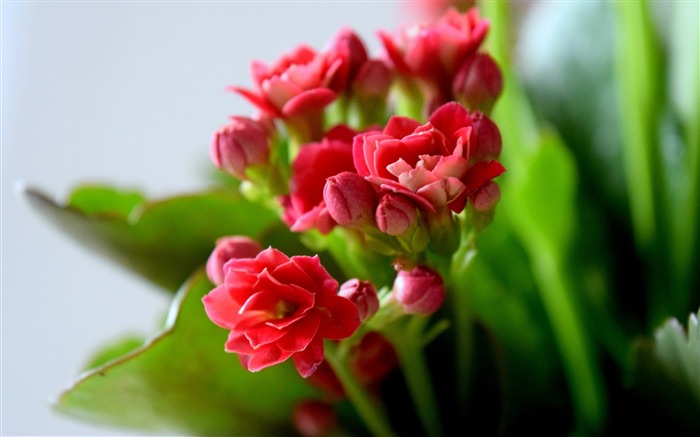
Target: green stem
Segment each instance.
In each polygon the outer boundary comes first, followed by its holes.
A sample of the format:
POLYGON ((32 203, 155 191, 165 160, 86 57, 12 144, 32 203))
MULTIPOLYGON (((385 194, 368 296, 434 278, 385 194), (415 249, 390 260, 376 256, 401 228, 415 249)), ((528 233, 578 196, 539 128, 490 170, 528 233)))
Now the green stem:
POLYGON ((326 343, 325 358, 334 371, 343 386, 348 397, 365 424, 372 434, 377 437, 394 437, 395 435, 386 416, 383 406, 370 396, 353 375, 347 364, 347 349, 341 345, 326 343))
POLYGON ((431 379, 431 374, 423 354, 424 343, 422 339, 424 328, 429 320, 428 316, 411 316, 403 331, 399 332, 395 331, 389 335, 397 353, 404 376, 418 415, 427 436, 436 437, 443 435, 438 405, 431 379))
POLYGON ((564 369, 568 378, 574 407, 585 432, 598 432, 604 422, 606 413, 606 403, 601 376, 597 371, 593 352, 587 341, 580 316, 571 293, 573 289, 570 278, 563 272, 563 267, 558 261, 557 251, 541 246, 533 258, 542 301, 553 327, 554 336, 562 355, 564 369))
POLYGON ((476 254, 474 246, 474 235, 463 228, 463 238, 459 248, 452 258, 450 274, 450 296, 453 300, 451 307, 454 311, 455 359, 455 372, 457 403, 459 411, 466 411, 467 407, 471 374, 472 339, 472 324, 469 298, 465 286, 466 282, 465 277, 476 254))

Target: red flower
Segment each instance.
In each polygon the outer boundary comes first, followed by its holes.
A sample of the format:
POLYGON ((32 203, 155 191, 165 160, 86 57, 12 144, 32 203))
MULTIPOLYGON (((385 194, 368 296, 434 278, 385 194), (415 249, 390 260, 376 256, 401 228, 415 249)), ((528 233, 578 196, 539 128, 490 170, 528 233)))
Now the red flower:
POLYGON ((267 248, 254 258, 234 259, 225 264, 226 277, 224 283, 212 290, 203 300, 207 314, 214 323, 231 331, 225 346, 226 352, 238 353, 242 364, 252 372, 280 363, 291 357, 300 375, 305 378, 312 374, 323 360, 323 339, 343 339, 354 333, 360 323, 358 310, 350 300, 338 295, 338 283, 321 265, 318 257, 298 256, 288 257, 277 249, 267 248))
POLYGON ((446 206, 458 213, 462 211, 469 195, 493 178, 506 171, 496 160, 479 161, 471 165, 469 161, 471 149, 478 146, 472 137, 473 123, 469 113, 458 103, 452 102, 439 107, 424 125, 405 117, 392 116, 383 132, 375 131, 357 135, 353 143, 353 160, 358 173, 385 190, 396 192, 407 196, 425 211, 436 211, 446 206))
POLYGON ((450 95, 453 78, 465 60, 475 54, 486 35, 489 27, 489 22, 480 18, 477 8, 462 14, 450 8, 436 23, 414 25, 403 27, 393 35, 380 31, 379 35, 390 59, 401 73, 408 76, 422 78, 437 88, 444 98, 450 95))
POLYGON ((330 216, 326 207, 323 194, 327 178, 334 176, 345 171, 354 171, 351 142, 356 131, 341 125, 336 127, 327 133, 321 141, 303 146, 292 164, 292 175, 289 188, 290 195, 282 198, 282 204, 285 209, 283 219, 290 227, 292 231, 301 232, 315 227, 322 233, 329 233, 336 224, 335 220, 330 216))

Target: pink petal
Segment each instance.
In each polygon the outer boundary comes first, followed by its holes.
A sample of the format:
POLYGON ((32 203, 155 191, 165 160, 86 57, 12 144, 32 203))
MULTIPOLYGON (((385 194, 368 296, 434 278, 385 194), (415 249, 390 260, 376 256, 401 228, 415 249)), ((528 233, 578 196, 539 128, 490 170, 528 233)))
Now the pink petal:
POLYGON ((224 328, 231 329, 233 326, 240 307, 231 297, 225 285, 220 285, 202 298, 207 316, 216 324, 224 328))
POLYGON ((292 116, 303 115, 312 111, 320 111, 336 99, 336 93, 326 88, 316 88, 310 90, 304 91, 290 99, 282 106, 282 113, 286 116, 292 116))
POLYGON ((505 168, 497 161, 478 161, 476 164, 469 168, 463 179, 463 182, 465 186, 465 192, 468 196, 488 181, 500 175, 505 172, 505 168))
POLYGON ((281 111, 273 105, 268 102, 265 98, 247 89, 235 86, 233 86, 228 88, 228 90, 235 92, 243 97, 263 112, 268 114, 273 117, 281 117, 282 115, 281 111))
POLYGON ((394 138, 402 138, 414 132, 420 125, 420 123, 410 118, 401 116, 392 116, 389 120, 383 132, 387 135, 394 138))
POLYGON ((450 102, 441 106, 434 111, 429 118, 429 122, 438 130, 444 133, 447 137, 452 139, 453 135, 461 129, 472 125, 472 121, 467 111, 463 106, 456 102, 450 102))
POLYGON ((271 77, 271 78, 263 82, 261 88, 267 98, 276 108, 281 109, 292 99, 302 93, 303 89, 291 82, 285 80, 279 77, 271 77))
POLYGON ((316 310, 321 313, 321 324, 318 335, 324 338, 335 339, 341 339, 346 338, 353 334, 360 324, 360 318, 356 305, 346 298, 336 295, 325 295, 320 298, 317 303, 316 310))
POLYGON ((229 333, 227 342, 225 344, 225 351, 230 353, 249 354, 254 353, 255 351, 250 344, 249 341, 242 331, 233 331, 229 333))
POLYGON ((293 354, 292 358, 299 374, 304 378, 306 378, 313 374, 323 361, 323 341, 320 337, 316 337, 304 350, 293 354))
POLYGON ((246 363, 247 371, 256 372, 263 369, 282 362, 289 358, 293 354, 291 353, 280 350, 275 344, 269 344, 257 350, 252 354, 249 355, 249 358, 246 363))
POLYGON ((277 341, 277 346, 282 350, 290 352, 298 352, 305 349, 317 334, 321 320, 316 313, 310 314, 297 322, 284 331, 286 334, 277 341))
POLYGON ((253 349, 257 349, 264 345, 275 342, 285 335, 286 331, 263 323, 246 330, 244 334, 253 349))

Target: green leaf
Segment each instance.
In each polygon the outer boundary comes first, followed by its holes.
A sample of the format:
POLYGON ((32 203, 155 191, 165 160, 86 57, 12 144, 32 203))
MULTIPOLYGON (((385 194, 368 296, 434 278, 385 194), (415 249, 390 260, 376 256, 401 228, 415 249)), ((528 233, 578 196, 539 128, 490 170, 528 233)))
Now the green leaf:
POLYGON ((290 435, 291 412, 297 400, 317 397, 317 393, 297 374, 290 362, 269 368, 257 373, 250 373, 242 367, 235 356, 224 352, 227 331, 216 326, 206 316, 200 299, 213 287, 200 271, 178 293, 175 297, 163 332, 132 352, 84 374, 65 392, 60 395, 55 406, 58 411, 84 420, 120 427, 139 429, 154 432, 184 433, 198 435, 290 435))
MULTIPOLYGON (((143 201, 141 196, 132 192, 123 192, 105 187, 85 187, 76 189, 67 205, 58 204, 40 191, 28 188, 25 193, 31 204, 63 230, 87 247, 94 250, 163 287, 175 291, 187 278, 190 273, 205 263, 218 237, 237 234, 250 236, 259 239, 274 226, 280 223, 275 213, 262 206, 248 201, 235 191, 222 190, 186 195, 150 202, 143 201)), ((275 235, 282 242, 296 238, 288 232, 282 237, 275 235)))

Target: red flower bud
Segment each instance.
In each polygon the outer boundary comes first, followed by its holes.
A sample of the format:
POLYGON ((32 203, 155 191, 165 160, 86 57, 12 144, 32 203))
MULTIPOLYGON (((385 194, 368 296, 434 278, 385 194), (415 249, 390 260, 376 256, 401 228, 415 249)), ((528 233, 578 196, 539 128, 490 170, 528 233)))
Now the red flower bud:
POLYGON ((211 140, 210 155, 212 160, 215 165, 240 179, 246 179, 245 171, 248 166, 267 164, 269 159, 269 149, 270 129, 262 122, 244 117, 231 117, 231 123, 215 132, 211 140))
POLYGON ((356 95, 363 98, 374 97, 378 97, 385 98, 388 93, 392 83, 393 75, 392 71, 382 60, 369 60, 362 65, 353 83, 353 90, 356 95))
POLYGON ((358 227, 366 225, 374 225, 374 213, 376 205, 376 196, 373 186, 360 175, 350 172, 343 172, 327 179, 323 193, 323 197, 329 214, 337 223, 343 226, 353 226, 358 227))
POLYGON ((376 287, 370 281, 362 281, 358 279, 351 279, 341 285, 338 294, 352 301, 357 307, 361 320, 364 320, 374 315, 377 311, 379 307, 379 300, 378 300, 376 287))
POLYGON ((401 303, 407 313, 412 314, 421 314, 428 315, 433 313, 438 310, 444 301, 445 293, 443 280, 438 273, 426 267, 419 266, 410 271, 406 271, 402 270, 397 273, 393 288, 394 294, 398 302, 401 303))
POLYGON ((232 259, 243 258, 255 258, 262 249, 261 245, 256 241, 248 237, 242 236, 229 236, 220 238, 216 242, 216 246, 208 259, 206 266, 206 272, 208 277, 213 284, 218 285, 224 282, 225 273, 224 268, 225 263, 232 259))
POLYGON ((358 345, 354 347, 351 353, 350 364, 354 374, 361 383, 366 386, 371 386, 380 382, 392 371, 398 366, 398 358, 392 344, 378 333, 372 331, 365 334, 358 345))
POLYGON ((459 101, 471 110, 479 110, 489 113, 501 92, 503 87, 503 78, 499 67, 488 54, 478 53, 468 58, 463 63, 453 81, 453 92, 458 101, 459 101))
POLYGON ((478 189, 471 195, 469 196, 469 200, 475 209, 480 212, 487 212, 493 209, 501 198, 501 192, 498 184, 493 181, 490 181, 478 189))
POLYGON ((378 228, 383 232, 393 236, 397 236, 402 234, 415 224, 417 220, 416 206, 405 196, 390 193, 384 195, 380 201, 376 211, 376 220, 378 228))
POLYGON ((477 111, 471 115, 472 119, 473 127, 471 147, 469 158, 470 164, 486 160, 495 160, 499 157, 502 147, 502 138, 499 130, 496 124, 488 117, 482 113, 477 111))
POLYGON ((318 437, 327 435, 336 427, 337 421, 336 415, 331 405, 325 402, 313 400, 300 401, 295 407, 293 411, 293 422, 296 429, 302 437, 318 437))

